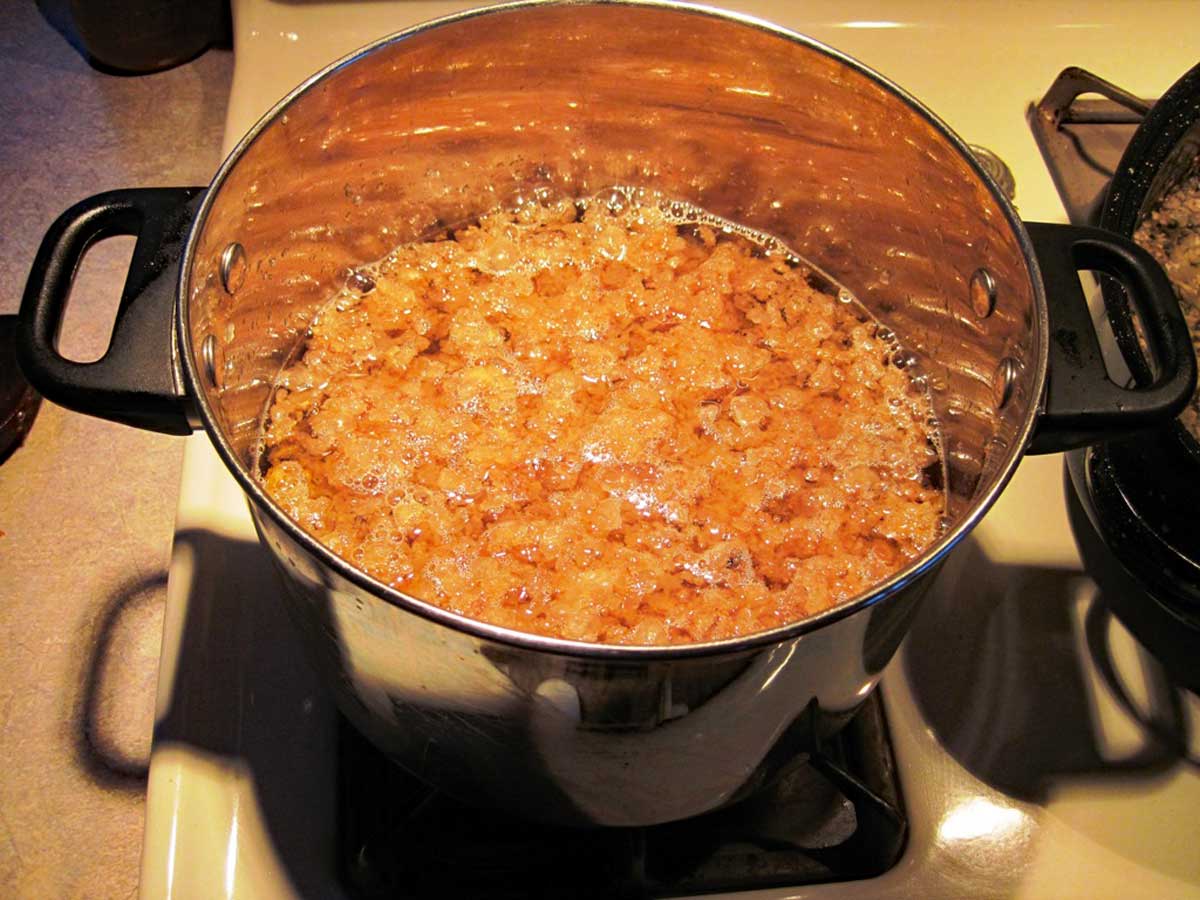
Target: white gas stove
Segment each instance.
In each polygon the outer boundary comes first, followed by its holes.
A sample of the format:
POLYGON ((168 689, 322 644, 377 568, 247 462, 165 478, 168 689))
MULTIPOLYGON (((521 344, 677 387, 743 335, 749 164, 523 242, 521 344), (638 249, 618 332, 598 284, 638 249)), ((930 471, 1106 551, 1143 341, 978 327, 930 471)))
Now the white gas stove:
MULTIPOLYGON (((871 879, 720 894, 747 898, 899 897, 1200 897, 1200 770, 1159 743, 1140 722, 1169 720, 1186 736, 1200 727, 1200 706, 1193 695, 1172 691, 1155 665, 1120 626, 1095 614, 1096 587, 1082 571, 1067 515, 1061 457, 1027 457, 996 506, 947 564, 881 687, 909 829, 905 850, 890 871, 871 879), (1123 704, 1095 667, 1097 652, 1114 660, 1127 696, 1123 704)), ((141 881, 143 898, 354 897, 340 872, 337 717, 296 643, 270 562, 258 544, 240 491, 201 433, 188 440, 164 635, 141 881)), ((1024 114, 1067 64, 1085 67, 1142 96, 1155 97, 1196 61, 1200 43, 1194 4, 1185 3, 1054 3, 822 2, 729 2, 724 5, 812 36, 864 62, 919 98, 970 143, 985 145, 1015 173, 1017 210, 1028 220, 1064 221, 1063 211, 1024 114)), ((470 5, 450 2, 285 2, 234 0, 235 73, 225 140, 227 150, 285 93, 325 64, 372 40, 470 5)))

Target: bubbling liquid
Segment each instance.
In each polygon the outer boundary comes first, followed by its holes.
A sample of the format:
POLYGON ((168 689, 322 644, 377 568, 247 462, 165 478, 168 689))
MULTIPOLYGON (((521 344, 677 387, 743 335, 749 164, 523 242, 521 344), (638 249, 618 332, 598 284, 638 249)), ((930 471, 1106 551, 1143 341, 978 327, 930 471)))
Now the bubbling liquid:
POLYGON ((386 584, 456 613, 511 628, 591 643, 672 644, 725 639, 797 621, 867 591, 921 553, 940 534, 944 477, 928 396, 910 355, 843 287, 773 237, 637 188, 619 188, 579 201, 537 195, 452 231, 397 248, 384 259, 349 274, 345 286, 315 318, 306 339, 281 372, 265 420, 261 467, 265 489, 291 517, 334 552, 386 584))

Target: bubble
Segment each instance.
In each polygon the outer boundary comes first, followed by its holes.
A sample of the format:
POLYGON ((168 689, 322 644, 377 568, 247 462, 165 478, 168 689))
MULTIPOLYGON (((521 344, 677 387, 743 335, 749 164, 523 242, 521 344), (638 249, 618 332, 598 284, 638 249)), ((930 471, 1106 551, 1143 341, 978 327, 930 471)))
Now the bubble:
POLYGON ((374 290, 376 286, 375 278, 368 272, 360 270, 351 270, 347 275, 345 283, 347 288, 360 294, 367 294, 374 290))

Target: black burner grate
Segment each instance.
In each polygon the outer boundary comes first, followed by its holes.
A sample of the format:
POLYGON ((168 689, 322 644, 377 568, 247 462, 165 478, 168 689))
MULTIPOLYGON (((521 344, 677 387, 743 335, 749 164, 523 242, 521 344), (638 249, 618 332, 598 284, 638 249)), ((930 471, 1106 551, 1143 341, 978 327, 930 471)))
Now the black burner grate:
POLYGON ((1093 74, 1077 67, 1068 67, 1056 78, 1040 102, 1030 105, 1026 116, 1071 223, 1097 225, 1109 184, 1126 146, 1154 101, 1139 98, 1093 74))
POLYGON ((880 874, 899 861, 907 831, 882 706, 876 694, 842 732, 812 757, 797 760, 769 787, 733 807, 690 820, 645 828, 569 829, 529 823, 496 811, 474 809, 435 791, 397 767, 343 721, 339 746, 341 877, 347 892, 354 898, 527 898, 554 897, 653 898, 860 879, 880 874))

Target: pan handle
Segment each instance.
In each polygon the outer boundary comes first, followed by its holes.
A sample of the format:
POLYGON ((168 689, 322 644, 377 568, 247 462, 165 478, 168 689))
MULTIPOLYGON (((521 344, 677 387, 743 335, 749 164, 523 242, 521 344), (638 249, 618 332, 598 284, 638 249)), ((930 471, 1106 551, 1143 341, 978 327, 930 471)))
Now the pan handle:
POLYGON ((150 430, 181 435, 192 432, 188 400, 176 350, 174 323, 181 254, 188 231, 205 188, 120 189, 88 197, 65 212, 50 227, 35 258, 21 306, 17 345, 18 360, 29 382, 42 394, 57 404, 85 413, 150 430), (59 354, 57 341, 76 270, 87 250, 97 239, 126 234, 137 238, 109 346, 99 361, 81 364, 59 354))
POLYGON ((1049 366, 1047 386, 1030 453, 1056 452, 1103 441, 1169 422, 1185 407, 1196 386, 1196 362, 1184 317, 1168 278, 1151 255, 1126 237, 1095 228, 1061 224, 1025 223, 1040 265, 1049 313, 1049 366), (1157 365, 1158 376, 1152 383, 1134 388, 1119 387, 1109 379, 1077 272, 1094 269, 1118 279, 1144 325, 1148 348, 1157 365))

